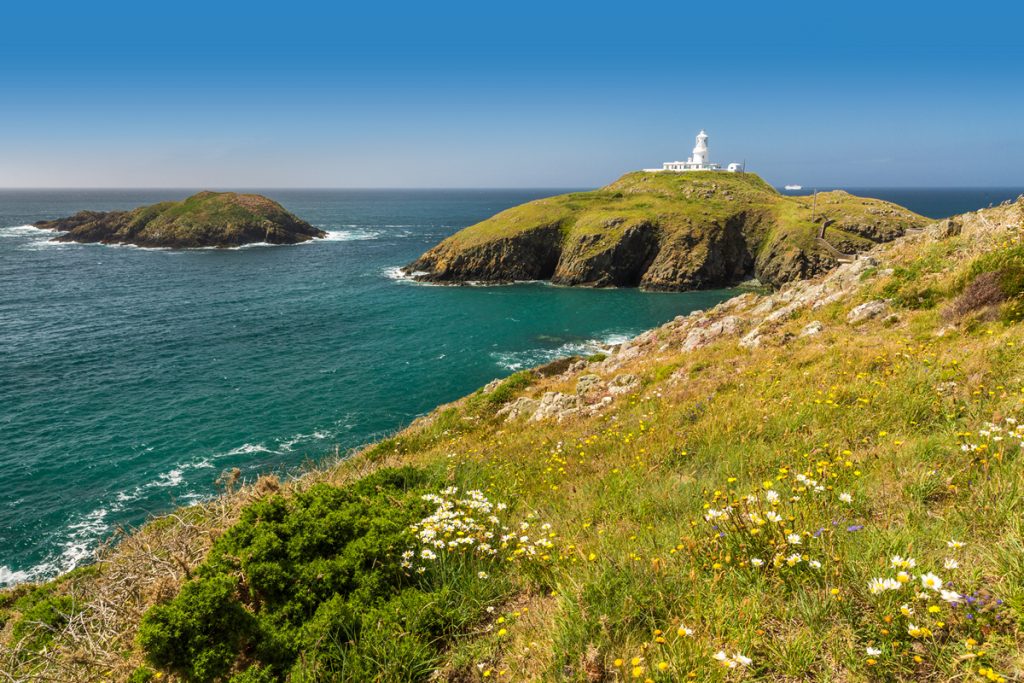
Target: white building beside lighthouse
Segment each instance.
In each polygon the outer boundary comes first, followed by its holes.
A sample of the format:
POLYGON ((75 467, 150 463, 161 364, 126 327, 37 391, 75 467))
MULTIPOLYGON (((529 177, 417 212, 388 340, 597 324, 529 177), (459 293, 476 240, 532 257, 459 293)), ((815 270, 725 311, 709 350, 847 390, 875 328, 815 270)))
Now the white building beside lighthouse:
POLYGON ((656 169, 643 169, 648 172, 672 172, 695 171, 714 171, 743 172, 743 165, 739 163, 730 163, 724 170, 720 164, 710 162, 708 143, 709 135, 702 129, 696 137, 696 143, 689 158, 685 161, 664 162, 662 168, 656 169))

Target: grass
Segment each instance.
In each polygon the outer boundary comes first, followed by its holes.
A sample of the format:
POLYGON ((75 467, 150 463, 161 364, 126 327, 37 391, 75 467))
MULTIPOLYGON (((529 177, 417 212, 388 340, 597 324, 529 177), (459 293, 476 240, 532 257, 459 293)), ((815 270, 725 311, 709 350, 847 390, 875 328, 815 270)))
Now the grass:
MULTIPOLYGON (((320 486, 345 488, 374 470, 400 465, 425 473, 420 487, 437 495, 451 485, 508 505, 508 519, 529 522, 531 538, 543 520, 550 545, 532 562, 474 560, 473 572, 435 573, 431 590, 477 596, 448 616, 442 638, 420 653, 441 680, 662 681, 876 681, 1019 680, 1024 673, 1024 522, 1024 476, 1019 421, 1024 421, 1024 328, 1011 318, 975 316, 951 323, 942 313, 980 273, 1005 272, 1007 302, 1021 298, 1015 275, 1020 237, 1012 230, 991 238, 977 235, 894 243, 846 300, 781 321, 771 342, 753 351, 739 348, 734 337, 685 353, 668 327, 637 356, 613 371, 614 354, 586 368, 607 378, 626 371, 644 378, 639 392, 617 396, 610 410, 561 422, 504 422, 496 408, 520 396, 575 391, 575 376, 517 373, 492 390, 440 408, 431 417, 339 464, 319 470, 284 488, 284 501, 320 486), (892 297, 897 321, 844 322, 853 305, 882 296, 892 297), (823 322, 824 332, 811 338, 797 335, 812 320, 823 322), (906 293, 923 289, 934 299, 924 307, 906 293), (941 590, 923 585, 932 573, 943 581, 941 590)), ((426 633, 400 613, 380 620, 391 627, 351 646, 384 659, 390 643, 426 633)), ((60 583, 47 596, 82 594, 118 566, 115 554, 89 577, 60 583)), ((124 678, 144 663, 144 649, 129 636, 111 669, 124 678)), ((23 672, 41 660, 26 656, 1 661, 8 671, 23 672)), ((360 670, 364 680, 403 680, 373 667, 360 670)), ((185 578, 148 603, 170 604, 185 578)), ((9 624, 26 619, 15 602, 5 601, 9 624)), ((229 516, 208 529, 219 537, 238 517, 229 516)), ((398 553, 377 557, 389 572, 402 560, 398 553)), ((299 648, 296 661, 318 661, 319 651, 299 648)), ((408 531, 401 545, 416 549, 417 531, 408 531)), ((46 646, 60 652, 60 633, 46 646)), ((76 643, 64 642, 70 660, 76 643)), ((299 668, 290 680, 307 680, 299 668)), ((75 609, 90 609, 84 597, 75 609)))
POLYGON ((638 227, 656 232, 658 241, 664 245, 685 244, 691 256, 709 239, 715 240, 726 225, 740 225, 752 257, 795 249, 807 254, 819 254, 832 258, 828 250, 816 241, 820 220, 829 220, 829 238, 840 251, 859 251, 903 233, 904 229, 924 224, 922 216, 879 200, 856 197, 840 191, 821 193, 813 212, 811 198, 782 196, 756 175, 711 172, 665 173, 638 172, 627 174, 606 187, 590 192, 578 192, 541 199, 514 207, 456 233, 436 248, 446 257, 498 241, 558 226, 559 244, 551 246, 559 252, 571 254, 574 260, 591 258, 615 246, 626 231, 638 227))

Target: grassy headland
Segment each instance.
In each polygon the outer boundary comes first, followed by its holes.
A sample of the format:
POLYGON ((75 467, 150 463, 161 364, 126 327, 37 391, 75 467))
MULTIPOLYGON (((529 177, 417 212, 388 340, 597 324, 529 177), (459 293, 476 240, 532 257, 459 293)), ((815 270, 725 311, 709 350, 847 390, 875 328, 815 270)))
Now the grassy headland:
POLYGON ((443 282, 549 279, 560 284, 596 286, 639 286, 650 289, 694 289, 728 285, 753 276, 774 285, 818 274, 836 265, 839 253, 856 253, 920 227, 926 219, 893 204, 837 191, 818 194, 818 198, 782 196, 756 175, 712 172, 668 173, 633 172, 600 189, 545 198, 514 207, 454 234, 405 269, 420 279, 443 282), (824 226, 825 240, 819 239, 824 226))
POLYGON ((1024 469, 1024 200, 931 225, 813 280, 796 282, 771 295, 747 294, 645 333, 607 355, 528 370, 437 410, 402 432, 292 483, 265 479, 226 496, 154 521, 110 550, 94 565, 47 584, 19 587, 0 598, 3 648, 0 669, 14 679, 67 680, 367 680, 774 681, 1014 680, 1024 674, 1024 469))

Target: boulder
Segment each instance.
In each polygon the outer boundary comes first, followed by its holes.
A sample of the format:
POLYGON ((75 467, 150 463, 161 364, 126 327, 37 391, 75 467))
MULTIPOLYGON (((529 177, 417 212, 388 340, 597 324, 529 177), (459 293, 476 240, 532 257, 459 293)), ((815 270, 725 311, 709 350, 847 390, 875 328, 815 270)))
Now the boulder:
POLYGON ((888 304, 882 300, 875 300, 863 303, 853 308, 847 316, 847 322, 854 325, 880 316, 886 313, 889 309, 888 304))
POLYGON ((555 419, 559 421, 567 417, 577 415, 580 407, 579 397, 558 392, 546 392, 542 397, 531 419, 533 421, 539 421, 547 419, 555 419))

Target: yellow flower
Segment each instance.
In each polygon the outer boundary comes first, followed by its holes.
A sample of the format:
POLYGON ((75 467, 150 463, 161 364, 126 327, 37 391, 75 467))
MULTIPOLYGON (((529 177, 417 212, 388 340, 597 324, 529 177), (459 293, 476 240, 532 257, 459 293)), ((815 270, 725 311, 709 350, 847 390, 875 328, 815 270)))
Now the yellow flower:
POLYGON ((660 671, 666 671, 669 667, 668 663, 663 661, 659 662, 657 666, 660 671))
POLYGON ((620 667, 622 666, 624 662, 621 658, 616 658, 613 663, 615 667, 620 667))

